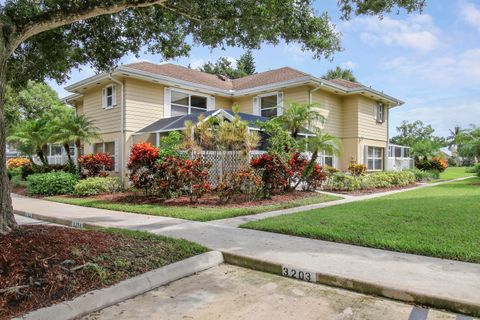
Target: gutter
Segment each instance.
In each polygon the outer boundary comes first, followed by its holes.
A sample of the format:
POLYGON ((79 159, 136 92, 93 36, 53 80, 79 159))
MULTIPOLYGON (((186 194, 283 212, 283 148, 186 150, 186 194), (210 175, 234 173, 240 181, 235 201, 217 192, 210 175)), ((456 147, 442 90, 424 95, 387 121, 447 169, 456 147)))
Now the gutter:
POLYGON ((124 173, 125 166, 124 162, 125 145, 124 122, 124 86, 123 82, 113 78, 112 74, 110 73, 108 77, 112 81, 120 86, 120 119, 121 117, 120 124, 120 146, 119 150, 120 154, 119 158, 120 166, 119 173, 120 171, 120 178, 122 185, 124 185, 124 181, 125 171, 124 173))

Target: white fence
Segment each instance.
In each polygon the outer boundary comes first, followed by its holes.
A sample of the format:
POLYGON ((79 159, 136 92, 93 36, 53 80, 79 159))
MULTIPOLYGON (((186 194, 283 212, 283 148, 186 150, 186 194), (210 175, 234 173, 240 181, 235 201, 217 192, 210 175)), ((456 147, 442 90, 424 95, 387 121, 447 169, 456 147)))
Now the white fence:
POLYGON ((414 165, 414 160, 411 158, 402 158, 388 157, 387 160, 387 168, 386 166, 387 171, 398 171, 410 169, 413 169, 414 165))

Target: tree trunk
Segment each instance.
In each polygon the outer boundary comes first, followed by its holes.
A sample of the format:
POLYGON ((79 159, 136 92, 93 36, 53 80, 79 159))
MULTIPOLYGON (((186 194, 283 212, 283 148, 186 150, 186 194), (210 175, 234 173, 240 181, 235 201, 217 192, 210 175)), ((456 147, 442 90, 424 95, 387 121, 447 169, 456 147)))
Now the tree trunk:
POLYGON ((69 165, 72 167, 73 167, 73 163, 70 152, 70 147, 68 143, 65 143, 63 146, 65 150, 68 160, 69 165))
POLYGON ((42 150, 40 149, 39 151, 38 149, 36 153, 38 157, 44 166, 48 166, 48 162, 42 150))
POLYGON ((8 59, 5 47, 2 46, 0 54, 0 183, 0 234, 5 235, 14 229, 17 225, 15 221, 10 193, 10 186, 7 173, 6 162, 6 128, 4 112, 4 103, 6 83, 6 79, 7 63, 8 59))

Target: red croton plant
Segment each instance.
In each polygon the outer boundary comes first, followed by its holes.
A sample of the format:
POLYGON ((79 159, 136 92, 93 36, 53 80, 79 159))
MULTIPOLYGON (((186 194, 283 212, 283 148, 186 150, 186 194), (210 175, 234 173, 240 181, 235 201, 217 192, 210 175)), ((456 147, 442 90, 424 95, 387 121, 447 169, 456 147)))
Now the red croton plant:
POLYGON ((103 177, 108 176, 108 173, 104 171, 109 171, 113 170, 113 160, 112 156, 108 153, 98 153, 96 154, 90 154, 81 156, 78 160, 78 164, 82 169, 82 174, 88 177, 103 177))

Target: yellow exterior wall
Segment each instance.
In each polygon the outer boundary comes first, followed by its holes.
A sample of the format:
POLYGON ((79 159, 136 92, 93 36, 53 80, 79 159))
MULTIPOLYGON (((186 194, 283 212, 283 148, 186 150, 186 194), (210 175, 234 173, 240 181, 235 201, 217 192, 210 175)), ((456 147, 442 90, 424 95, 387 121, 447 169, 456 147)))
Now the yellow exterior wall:
POLYGON ((232 108, 233 102, 233 98, 224 97, 220 96, 215 96, 215 107, 216 109, 220 109, 231 110, 232 108))
POLYGON ((83 106, 77 110, 88 118, 94 121, 94 125, 99 128, 101 134, 118 131, 120 127, 120 90, 117 84, 117 100, 116 98, 117 105, 110 109, 106 109, 102 108, 102 88, 105 86, 98 86, 86 91, 83 98, 83 106))
POLYGON ((253 96, 247 96, 245 97, 234 98, 233 100, 233 103, 238 105, 239 109, 239 112, 253 114, 253 96))
POLYGON ((318 107, 314 108, 326 119, 324 123, 321 127, 327 132, 336 136, 340 138, 343 134, 342 130, 343 126, 343 114, 342 101, 341 97, 328 92, 316 90, 312 95, 312 102, 318 104, 318 107))
POLYGON ((307 86, 300 86, 298 87, 291 88, 287 89, 281 90, 278 91, 283 91, 284 97, 284 107, 286 107, 287 106, 289 102, 308 103, 309 97, 310 88, 307 86))
POLYGON ((382 123, 377 123, 375 116, 375 111, 376 101, 374 100, 363 97, 358 97, 358 124, 359 136, 368 139, 386 141, 387 139, 388 123, 387 115, 388 113, 386 108, 385 110, 385 121, 382 123))
POLYGON ((135 131, 139 130, 164 117, 164 111, 163 107, 164 103, 164 86, 159 84, 135 79, 125 79, 125 130, 135 131))

